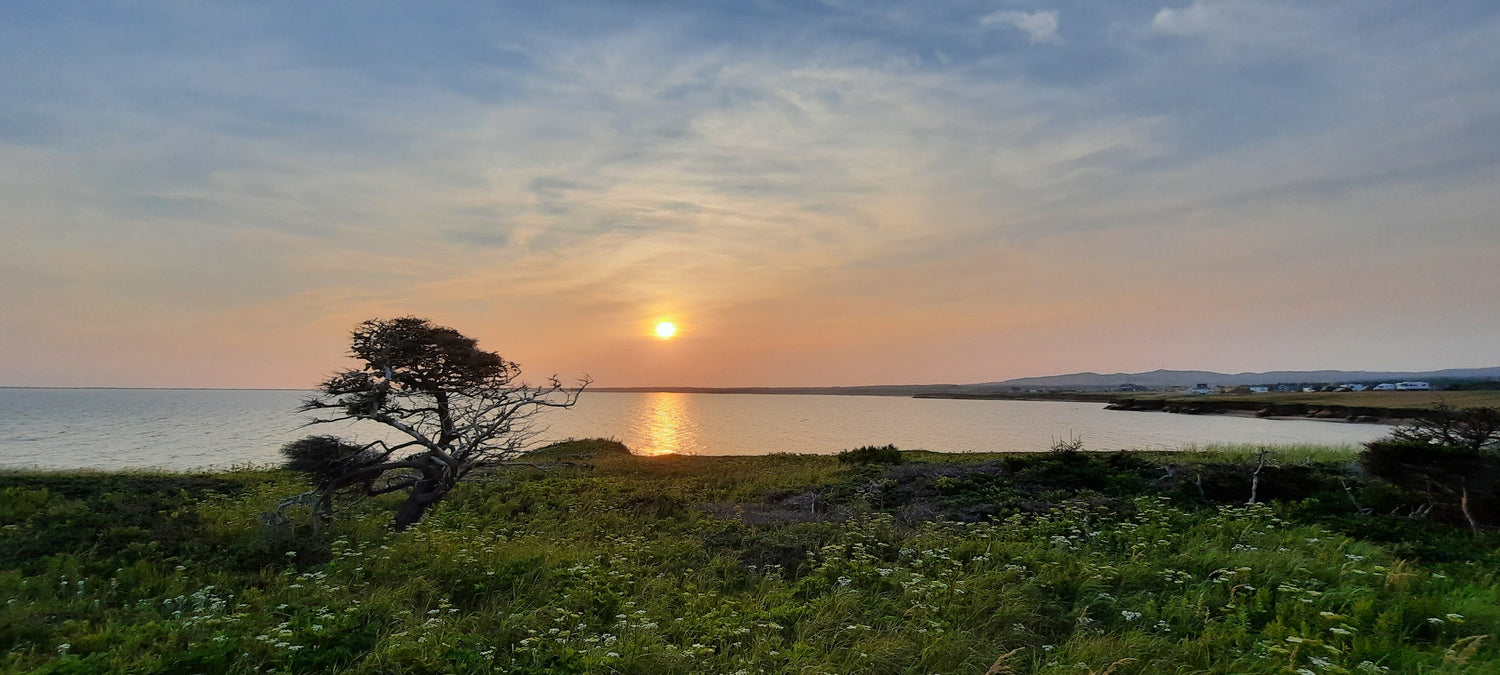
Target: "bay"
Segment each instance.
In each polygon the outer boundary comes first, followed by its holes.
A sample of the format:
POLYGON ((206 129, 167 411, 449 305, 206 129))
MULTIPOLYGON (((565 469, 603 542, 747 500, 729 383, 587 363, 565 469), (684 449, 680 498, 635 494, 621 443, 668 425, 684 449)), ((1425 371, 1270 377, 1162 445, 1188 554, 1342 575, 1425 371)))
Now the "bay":
MULTIPOLYGON (((1352 447, 1388 433, 1389 427, 1306 420, 1267 420, 1242 417, 1106 411, 1100 403, 918 399, 899 397, 588 392, 575 408, 548 412, 540 441, 596 437, 616 438, 640 454, 756 455, 776 452, 827 453, 869 444, 950 452, 1046 450, 1055 439, 1080 438, 1089 450, 1166 449, 1231 443, 1344 445, 1352 447)), ((299 428, 308 418, 295 410, 308 391, 272 390, 0 389, 0 467, 127 469, 132 468, 202 469, 277 464, 281 444, 310 433, 333 433, 364 442, 394 438, 382 426, 366 423, 299 428)))

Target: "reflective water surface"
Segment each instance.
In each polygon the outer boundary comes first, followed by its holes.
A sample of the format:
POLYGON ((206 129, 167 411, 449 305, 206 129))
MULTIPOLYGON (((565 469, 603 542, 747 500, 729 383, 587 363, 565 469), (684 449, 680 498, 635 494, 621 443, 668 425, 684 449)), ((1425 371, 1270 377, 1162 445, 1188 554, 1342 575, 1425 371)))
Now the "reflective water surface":
POLYGON ((993 401, 851 396, 587 393, 584 402, 551 421, 553 437, 614 436, 639 453, 764 454, 772 452, 829 453, 861 445, 892 443, 902 448, 953 452, 1046 450, 1057 439, 1080 437, 1088 449, 1175 449, 1183 446, 1228 443, 1354 445, 1385 435, 1390 427, 1305 420, 1272 420, 1227 416, 1200 416, 1103 410, 1103 404, 1047 401, 993 401))
MULTIPOLYGON (((1263 420, 1250 418, 1107 411, 1098 403, 983 401, 846 396, 588 393, 575 408, 549 413, 544 440, 613 436, 641 454, 765 454, 773 452, 830 453, 864 444, 895 444, 902 448, 956 452, 1045 450, 1055 438, 1081 437, 1088 449, 1176 448, 1192 444, 1237 443, 1353 445, 1384 435, 1388 427, 1303 420, 1263 420)), ((307 392, 248 390, 154 390, 0 389, 0 466, 131 468, 160 467, 203 468, 276 463, 281 444, 309 433, 336 433, 364 441, 391 437, 378 425, 334 425, 299 430, 306 418, 294 412, 307 392)))

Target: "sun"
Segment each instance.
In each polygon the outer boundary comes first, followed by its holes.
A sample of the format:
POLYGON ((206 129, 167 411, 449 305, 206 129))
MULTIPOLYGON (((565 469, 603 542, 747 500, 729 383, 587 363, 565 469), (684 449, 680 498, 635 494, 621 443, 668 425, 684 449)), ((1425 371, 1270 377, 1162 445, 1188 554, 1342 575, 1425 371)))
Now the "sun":
POLYGON ((656 335, 662 338, 670 338, 677 332, 674 323, 664 321, 656 325, 655 330, 656 335))

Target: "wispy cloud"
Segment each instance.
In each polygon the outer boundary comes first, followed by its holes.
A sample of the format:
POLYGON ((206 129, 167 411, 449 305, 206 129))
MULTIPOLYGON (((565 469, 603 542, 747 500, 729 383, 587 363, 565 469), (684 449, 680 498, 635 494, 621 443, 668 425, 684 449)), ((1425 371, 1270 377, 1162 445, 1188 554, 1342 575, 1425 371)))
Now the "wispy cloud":
POLYGON ((980 21, 981 25, 989 27, 1006 26, 1017 29, 1026 34, 1032 43, 1048 43, 1057 44, 1063 42, 1057 33, 1059 25, 1057 10, 1038 10, 1030 13, 1016 10, 1001 10, 985 16, 980 21))
MULTIPOLYGON (((1431 312, 1431 323, 1500 338, 1500 327, 1465 324, 1467 313, 1366 270, 1411 259, 1424 264, 1496 253, 1495 196, 1483 189, 1500 169, 1499 18, 1484 2, 1446 5, 1415 25, 1399 3, 1301 4, 1251 0, 1007 8, 867 3, 761 5, 729 12, 691 5, 448 6, 414 17, 320 5, 301 17, 236 5, 164 5, 86 20, 40 5, 0 32, 0 229, 12 254, 0 260, 0 348, 24 356, 0 368, 0 383, 301 384, 340 354, 342 330, 373 313, 422 313, 470 330, 544 372, 587 370, 609 383, 807 383, 815 360, 820 382, 990 379, 1057 369, 1219 365, 1167 362, 1197 316, 1295 333, 1327 316, 1298 363, 1236 361, 1229 346, 1200 352, 1238 369, 1323 365, 1418 365, 1407 340, 1343 340, 1389 311, 1431 312), (648 358, 640 326, 663 313, 679 316, 692 359, 648 358), (1258 296, 1297 297, 1296 287, 1320 289, 1296 309, 1258 296), (244 370, 210 365, 227 350, 240 350, 244 370), (1126 347, 1079 336, 1129 333, 1126 347)), ((1496 285, 1479 268, 1449 268, 1471 301, 1496 285)))
POLYGON ((1156 14, 1151 23, 1152 29, 1171 34, 1188 34, 1205 33, 1220 27, 1227 20, 1221 11, 1209 4, 1197 0, 1183 7, 1162 7, 1156 14))

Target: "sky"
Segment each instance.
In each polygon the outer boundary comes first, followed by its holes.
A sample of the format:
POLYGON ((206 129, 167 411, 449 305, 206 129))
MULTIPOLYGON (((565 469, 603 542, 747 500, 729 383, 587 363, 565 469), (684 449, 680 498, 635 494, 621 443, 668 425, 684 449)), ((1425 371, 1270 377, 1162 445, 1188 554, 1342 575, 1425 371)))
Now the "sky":
POLYGON ((1411 370, 1500 365, 1500 3, 1484 0, 1415 3, 1408 0, 1064 2, 826 0, 822 2, 68 2, 9 0, 0 7, 0 386, 308 387, 345 366, 349 329, 364 319, 417 314, 475 337, 534 377, 589 375, 603 386, 774 386, 981 382, 1078 371, 1350 369, 1411 370), (658 321, 677 324, 673 339, 655 337, 658 321))

